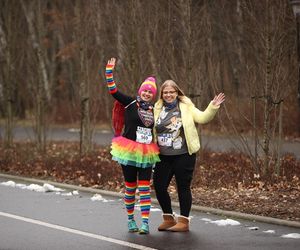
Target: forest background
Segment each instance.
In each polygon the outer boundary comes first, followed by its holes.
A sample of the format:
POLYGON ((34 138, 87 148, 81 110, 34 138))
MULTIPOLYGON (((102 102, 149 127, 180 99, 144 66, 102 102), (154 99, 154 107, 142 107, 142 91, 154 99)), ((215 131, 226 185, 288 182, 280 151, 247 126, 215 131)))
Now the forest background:
MULTIPOLYGON (((209 171, 224 171, 215 175, 215 181, 195 180, 195 184, 217 188, 240 187, 250 185, 260 188, 268 188, 264 181, 283 185, 291 183, 294 195, 291 201, 299 201, 299 162, 292 156, 285 156, 280 153, 283 139, 298 140, 300 135, 300 104, 297 45, 297 24, 288 0, 240 0, 228 1, 206 0, 62 0, 0 0, 0 110, 1 124, 6 130, 1 136, 1 171, 31 175, 35 172, 45 178, 58 176, 61 181, 73 171, 58 174, 58 166, 66 169, 74 164, 78 173, 68 179, 86 185, 106 186, 99 179, 99 169, 87 174, 89 167, 83 164, 85 157, 92 154, 98 154, 95 161, 103 158, 106 165, 110 160, 106 148, 99 154, 99 148, 92 143, 93 133, 98 126, 110 128, 113 101, 106 88, 104 71, 107 60, 112 56, 118 59, 114 77, 120 90, 134 97, 141 82, 149 75, 155 76, 159 87, 166 79, 174 79, 200 110, 204 110, 215 94, 221 92, 226 93, 226 101, 214 122, 198 128, 203 133, 238 137, 242 146, 237 149, 238 155, 230 153, 218 155, 201 151, 200 155, 207 163, 200 162, 203 172, 208 174, 206 178, 213 178, 209 171), (62 155, 58 158, 53 157, 53 144, 47 140, 47 129, 58 124, 77 126, 80 130, 79 144, 65 156, 71 163, 63 160, 62 155), (36 140, 25 149, 33 151, 24 153, 24 147, 14 141, 13 127, 24 123, 34 128, 36 140), (52 163, 55 169, 47 170, 52 163)), ((286 216, 300 219, 299 215, 286 216)), ((113 183, 109 187, 118 186, 113 183)))

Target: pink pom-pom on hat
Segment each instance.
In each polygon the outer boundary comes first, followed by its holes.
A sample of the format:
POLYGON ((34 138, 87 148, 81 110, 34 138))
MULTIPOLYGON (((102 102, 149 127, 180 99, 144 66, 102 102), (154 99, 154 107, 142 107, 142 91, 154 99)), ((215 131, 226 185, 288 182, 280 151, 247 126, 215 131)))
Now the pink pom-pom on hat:
POLYGON ((156 95, 157 91, 156 81, 154 77, 150 77, 146 78, 144 82, 141 85, 138 91, 139 96, 140 95, 142 91, 147 90, 151 91, 153 94, 153 99, 156 95))

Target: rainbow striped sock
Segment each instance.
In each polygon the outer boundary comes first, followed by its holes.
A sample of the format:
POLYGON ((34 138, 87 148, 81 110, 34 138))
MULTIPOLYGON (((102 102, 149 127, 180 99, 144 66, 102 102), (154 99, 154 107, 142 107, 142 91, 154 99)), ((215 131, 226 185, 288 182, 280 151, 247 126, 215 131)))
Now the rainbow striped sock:
POLYGON ((151 205, 150 186, 150 181, 142 180, 138 182, 138 186, 140 198, 140 204, 142 220, 143 223, 148 223, 149 216, 150 212, 151 205))
POLYGON ((107 64, 106 67, 106 71, 105 73, 107 85, 110 94, 113 94, 117 92, 117 87, 114 81, 113 76, 113 65, 109 64, 107 64))
POLYGON ((134 212, 135 200, 135 196, 137 184, 136 182, 125 182, 125 194, 124 201, 126 209, 127 210, 128 220, 133 220, 134 218, 134 212))

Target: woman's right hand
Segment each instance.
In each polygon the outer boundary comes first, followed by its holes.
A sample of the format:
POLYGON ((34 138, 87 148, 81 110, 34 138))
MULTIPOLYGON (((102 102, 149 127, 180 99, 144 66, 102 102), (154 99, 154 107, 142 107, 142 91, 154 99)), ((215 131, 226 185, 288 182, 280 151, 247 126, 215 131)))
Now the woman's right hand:
POLYGON ((114 69, 116 62, 116 58, 112 58, 108 60, 107 65, 110 65, 112 67, 112 71, 114 69))

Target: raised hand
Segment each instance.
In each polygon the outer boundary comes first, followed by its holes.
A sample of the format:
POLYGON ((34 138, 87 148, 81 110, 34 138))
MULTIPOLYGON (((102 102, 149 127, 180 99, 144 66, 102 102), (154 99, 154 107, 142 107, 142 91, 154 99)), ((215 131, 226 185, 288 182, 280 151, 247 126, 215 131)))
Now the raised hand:
POLYGON ((112 70, 113 70, 116 64, 116 58, 112 58, 108 60, 107 65, 110 65, 112 70))
POLYGON ((212 104, 218 106, 222 104, 225 100, 225 94, 223 93, 219 93, 217 96, 216 95, 212 101, 212 104))
POLYGON ((113 94, 117 92, 117 87, 114 81, 113 76, 113 70, 115 66, 116 62, 116 59, 114 58, 112 58, 108 60, 105 71, 106 80, 108 89, 110 94, 113 94))

